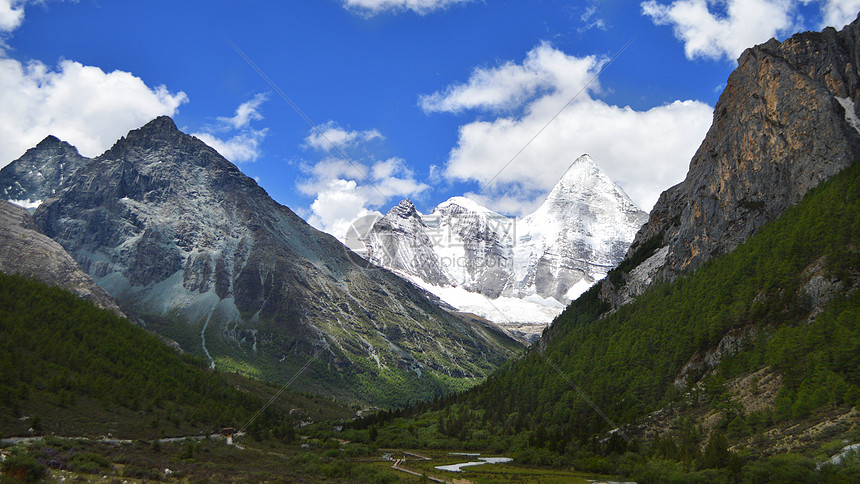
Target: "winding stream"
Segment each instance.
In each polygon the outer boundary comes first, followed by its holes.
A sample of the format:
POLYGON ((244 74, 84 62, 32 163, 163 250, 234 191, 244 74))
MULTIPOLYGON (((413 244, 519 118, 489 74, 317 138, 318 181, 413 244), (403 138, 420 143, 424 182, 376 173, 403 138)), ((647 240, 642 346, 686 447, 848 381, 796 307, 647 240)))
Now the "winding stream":
MULTIPOLYGON (((494 464, 511 462, 514 459, 506 457, 478 457, 478 461, 473 461, 462 463, 439 466, 435 466, 435 469, 452 472, 462 472, 462 468, 471 466, 475 466, 487 464, 494 464)), ((467 456, 478 456, 481 454, 464 454, 467 456)), ((465 455, 463 454, 454 454, 457 455, 465 455)))

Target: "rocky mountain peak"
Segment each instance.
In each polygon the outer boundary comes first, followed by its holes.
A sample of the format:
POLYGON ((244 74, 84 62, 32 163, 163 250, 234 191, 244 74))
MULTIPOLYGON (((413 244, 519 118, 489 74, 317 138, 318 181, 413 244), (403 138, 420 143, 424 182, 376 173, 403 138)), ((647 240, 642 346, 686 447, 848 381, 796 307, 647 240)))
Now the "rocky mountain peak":
POLYGON ((140 137, 144 137, 148 139, 169 138, 184 134, 177 127, 171 117, 163 115, 152 120, 140 128, 133 130, 129 133, 128 138, 140 137))
POLYGON ((574 160, 564 174, 551 191, 542 205, 530 217, 534 218, 538 214, 545 214, 550 211, 567 211, 587 201, 597 205, 604 205, 609 204, 616 205, 619 210, 625 212, 641 212, 623 190, 601 170, 595 161, 587 154, 583 154, 574 160))
POLYGON ((614 305, 622 304, 648 287, 652 280, 670 281, 687 271, 696 269, 711 257, 731 251, 766 223, 776 218, 789 206, 797 202, 811 189, 860 158, 859 106, 860 96, 860 22, 859 18, 839 32, 831 28, 798 34, 782 42, 773 40, 746 50, 742 55, 715 107, 713 124, 692 160, 685 180, 662 194, 652 211, 648 222, 639 232, 627 255, 645 261, 624 276, 624 281, 604 285, 603 297, 614 305))
POLYGON ((222 157, 218 156, 216 151, 197 138, 181 132, 169 116, 159 116, 138 129, 132 130, 115 142, 113 146, 99 157, 114 159, 135 159, 138 164, 160 163, 177 161, 181 162, 183 158, 198 163, 202 161, 220 161, 222 157), (180 151, 185 152, 186 156, 178 157, 142 157, 141 154, 147 151, 153 152, 164 147, 176 152, 180 151), (197 152, 207 151, 211 153, 204 158, 198 157, 197 152))
MULTIPOLYGON (((431 302, 424 292, 390 272, 369 267, 333 238, 312 228, 289 209, 272 200, 253 180, 199 139, 179 131, 169 117, 161 117, 129 133, 105 153, 85 163, 60 191, 33 214, 41 230, 65 248, 84 270, 132 316, 154 326, 183 347, 207 359, 212 367, 233 370, 234 361, 268 379, 292 376, 311 359, 316 369, 308 369, 305 389, 374 402, 399 402, 406 398, 405 391, 385 382, 410 380, 430 397, 442 378, 471 378, 488 373, 510 355, 517 344, 498 330, 462 319, 431 302)), ((400 208, 407 214, 416 213, 408 200, 400 208)))
POLYGON ((60 139, 53 135, 48 135, 41 141, 37 144, 35 148, 43 150, 51 148, 49 147, 65 145, 77 150, 69 144, 60 140, 60 139))
POLYGON ((450 303, 501 323, 546 323, 569 301, 584 291, 622 259, 636 232, 647 217, 612 180, 607 177, 588 154, 576 158, 538 210, 519 220, 499 214, 466 197, 453 197, 440 204, 428 216, 412 211, 412 205, 402 202, 374 225, 364 240, 370 261, 413 278, 450 303), (501 298, 527 309, 501 315, 497 307, 501 298), (470 293, 476 293, 497 301, 484 303, 482 298, 470 293))
POLYGON ((490 214, 500 216, 497 213, 481 205, 473 199, 462 196, 454 196, 438 205, 434 210, 434 212, 454 213, 471 212, 485 214, 490 214))
POLYGON ((54 196, 62 183, 76 173, 78 169, 87 163, 90 159, 80 155, 77 149, 67 142, 62 141, 53 135, 49 135, 19 158, 11 162, 0 171, 0 198, 10 201, 30 209, 34 209, 44 200, 54 196))
POLYGON ((409 199, 405 199, 401 201, 387 213, 393 216, 404 219, 419 217, 419 213, 413 203, 409 199))

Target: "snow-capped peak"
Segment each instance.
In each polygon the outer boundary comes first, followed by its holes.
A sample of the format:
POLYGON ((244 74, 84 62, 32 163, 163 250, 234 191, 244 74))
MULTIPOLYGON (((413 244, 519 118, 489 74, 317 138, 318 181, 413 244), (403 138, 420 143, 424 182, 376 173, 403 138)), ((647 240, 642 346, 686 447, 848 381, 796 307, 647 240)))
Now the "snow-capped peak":
MULTIPOLYGON (((494 300, 500 297, 568 302, 583 292, 622 259, 637 230, 647 217, 611 179, 603 173, 589 155, 584 154, 575 159, 539 208, 531 214, 519 220, 501 215, 466 197, 453 197, 440 204, 428 215, 421 215, 408 200, 402 201, 373 226, 365 241, 371 261, 441 288, 452 286, 481 294, 494 300)), ((539 320, 518 322, 549 322, 542 312, 539 320)), ((444 299, 446 293, 440 289, 437 294, 444 299)))
POLYGON ((475 201, 473 199, 461 196, 455 196, 439 204, 433 211, 442 211, 448 209, 453 206, 457 206, 469 211, 484 214, 498 215, 497 213, 481 205, 475 201))

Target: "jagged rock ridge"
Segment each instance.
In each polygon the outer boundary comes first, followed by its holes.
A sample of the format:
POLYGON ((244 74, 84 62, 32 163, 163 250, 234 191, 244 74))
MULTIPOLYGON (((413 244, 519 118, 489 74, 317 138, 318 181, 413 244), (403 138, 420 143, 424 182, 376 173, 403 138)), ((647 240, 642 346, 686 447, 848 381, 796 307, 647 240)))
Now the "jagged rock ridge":
POLYGON ((306 389, 367 401, 392 403, 405 398, 405 393, 447 391, 462 378, 481 378, 512 354, 518 345, 496 329, 450 313, 431 303, 423 292, 388 271, 366 268, 364 261, 329 236, 313 229, 286 207, 277 204, 254 181, 204 143, 177 130, 171 118, 161 117, 130 133, 103 154, 88 162, 59 186, 55 198, 45 201, 33 215, 44 232, 62 245, 94 280, 116 298, 127 312, 147 322, 150 328, 178 341, 185 350, 199 353, 219 368, 244 371, 268 379, 290 378, 309 360, 313 363, 300 379, 306 389), (412 388, 386 386, 388 381, 407 378, 412 388))
POLYGON ((822 31, 797 34, 781 43, 774 39, 745 51, 738 60, 738 67, 730 76, 715 108, 713 124, 692 160, 685 180, 662 194, 629 250, 628 257, 651 255, 629 272, 619 284, 603 284, 602 297, 616 307, 642 292, 654 281, 669 281, 700 266, 711 257, 731 251, 767 222, 774 219, 818 184, 860 158, 860 123, 857 115, 860 111, 860 22, 859 18, 839 32, 829 27, 822 31))

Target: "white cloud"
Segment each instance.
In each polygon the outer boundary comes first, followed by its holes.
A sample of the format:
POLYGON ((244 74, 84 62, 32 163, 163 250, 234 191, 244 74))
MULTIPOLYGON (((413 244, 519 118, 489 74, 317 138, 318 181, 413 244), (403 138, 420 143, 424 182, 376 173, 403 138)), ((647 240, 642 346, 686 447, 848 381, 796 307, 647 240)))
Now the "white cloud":
MULTIPOLYGON (((419 103, 425 112, 457 112, 467 109, 478 108, 496 110, 507 110, 521 107, 536 96, 549 90, 572 96, 592 79, 604 61, 599 61, 593 56, 578 58, 567 55, 546 43, 542 43, 528 53, 522 64, 508 62, 498 67, 475 69, 467 83, 449 86, 445 91, 419 97, 419 103)), ((587 88, 594 93, 599 90, 599 83, 593 82, 587 88)))
POLYGON ((724 58, 735 60, 747 48, 764 42, 772 38, 778 38, 806 29, 800 6, 818 5, 821 20, 817 28, 831 26, 839 29, 856 19, 860 8, 860 0, 675 0, 668 4, 661 3, 656 0, 648 0, 641 3, 642 13, 651 18, 656 25, 672 25, 676 38, 683 42, 686 56, 690 59, 701 57, 717 60, 724 58))
POLYGON ((307 146, 315 149, 327 152, 334 149, 333 145, 340 149, 348 148, 357 144, 377 139, 383 139, 381 133, 377 130, 351 131, 341 128, 332 122, 319 126, 319 131, 313 129, 305 139, 307 146))
POLYGON ((573 160, 583 153, 589 153, 609 176, 621 185, 640 207, 649 211, 661 191, 683 179, 692 156, 706 133, 712 119, 712 107, 697 101, 677 101, 643 111, 611 105, 592 96, 594 89, 584 91, 547 126, 549 122, 594 75, 601 63, 592 57, 580 58, 569 56, 542 43, 528 54, 522 66, 507 64, 496 70, 478 70, 467 83, 450 87, 441 94, 432 94, 433 106, 455 112, 466 106, 490 109, 500 105, 515 104, 528 97, 521 114, 474 121, 460 127, 458 143, 451 151, 445 169, 448 179, 492 184, 481 192, 481 200, 494 210, 511 214, 527 214, 555 184, 573 160), (535 83, 530 76, 521 76, 523 86, 517 86, 506 73, 518 70, 533 72, 564 72, 564 76, 548 76, 552 84, 533 97, 521 96, 535 83), (475 92, 506 92, 515 99, 507 104, 503 97, 465 96, 471 89, 475 92), (545 126, 544 131, 505 169, 506 164, 545 126), (500 75, 485 75, 491 71, 500 75))
POLYGON ((822 23, 820 27, 832 26, 838 29, 851 22, 857 18, 858 12, 860 12, 860 0, 826 0, 822 8, 822 23))
POLYGON ((255 161, 261 153, 261 144, 268 131, 267 129, 254 129, 250 127, 251 120, 262 120, 263 116, 259 113, 258 107, 269 98, 265 93, 259 93, 250 100, 240 104, 233 117, 218 117, 215 125, 193 134, 205 143, 213 148, 230 161, 237 163, 255 161), (224 133, 219 136, 215 133, 224 133))
POLYGON ((252 120, 262 120, 263 116, 258 111, 259 106, 268 99, 267 93, 258 93, 254 98, 242 104, 236 109, 236 114, 232 117, 219 117, 218 120, 230 126, 234 129, 241 129, 247 127, 252 120))
POLYGON ((98 156, 120 137, 160 115, 173 115, 181 104, 189 100, 184 92, 172 93, 164 86, 149 87, 139 78, 128 72, 118 71, 106 73, 99 68, 68 60, 61 61, 55 70, 36 60, 25 64, 10 58, 0 51, 0 112, 0 166, 4 166, 18 157, 46 136, 52 134, 76 146, 84 156, 98 156))
POLYGON ((260 145, 267 132, 267 128, 260 130, 249 130, 225 139, 221 139, 210 133, 204 132, 196 133, 192 134, 214 149, 225 158, 235 163, 255 161, 260 155, 260 145))
POLYGON ((316 228, 332 235, 341 240, 344 239, 352 223, 358 218, 374 214, 383 215, 379 212, 366 208, 367 201, 354 180, 337 180, 330 180, 327 187, 320 191, 310 207, 311 212, 307 218, 308 223, 316 228))
POLYGON ((374 15, 386 11, 399 11, 410 10, 422 15, 456 4, 469 2, 473 0, 342 0, 346 7, 357 10, 367 15, 374 15))
POLYGON ((0 0, 0 32, 11 32, 22 24, 24 17, 24 0, 0 0))
MULTIPOLYGON (((377 160, 371 156, 368 160, 360 161, 329 156, 313 164, 306 164, 301 168, 308 177, 298 183, 298 191, 315 198, 306 217, 311 225, 336 237, 343 240, 351 223, 360 217, 371 214, 378 214, 378 209, 389 203, 404 198, 421 196, 430 186, 415 179, 415 174, 402 159, 394 157, 383 160, 377 160)), ((350 145, 358 151, 362 142, 382 137, 377 131, 348 132, 329 122, 328 130, 349 133, 376 133, 366 139, 361 136, 351 138, 356 141, 350 145)), ((309 141, 313 134, 313 130, 306 140, 306 148, 316 147, 324 152, 326 147, 309 141)))
POLYGON ((766 41, 773 37, 788 34, 800 29, 796 14, 796 10, 799 3, 795 0, 677 0, 668 5, 659 3, 655 0, 649 0, 641 3, 643 14, 649 16, 656 25, 672 25, 676 37, 684 43, 686 57, 690 59, 700 57, 718 60, 724 57, 735 61, 746 48, 766 41))

